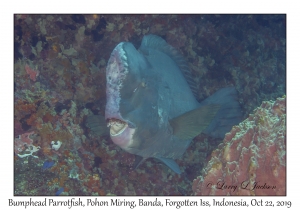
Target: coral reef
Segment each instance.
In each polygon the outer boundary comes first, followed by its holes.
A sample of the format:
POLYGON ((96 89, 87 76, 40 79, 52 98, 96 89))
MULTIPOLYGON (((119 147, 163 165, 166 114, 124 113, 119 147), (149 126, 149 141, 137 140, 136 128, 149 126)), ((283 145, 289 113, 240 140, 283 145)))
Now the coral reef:
POLYGON ((198 85, 198 100, 202 100, 222 87, 235 86, 239 94, 238 99, 246 116, 264 100, 269 100, 285 94, 285 47, 286 15, 122 15, 106 15, 88 14, 82 15, 14 14, 14 143, 15 195, 77 195, 192 195, 192 181, 201 171, 211 153, 222 140, 212 138, 203 134, 196 137, 180 160, 176 160, 184 173, 176 175, 161 163, 152 159, 146 161, 135 171, 133 167, 136 157, 123 151, 112 143, 108 136, 94 136, 84 124, 88 115, 104 115, 106 99, 105 92, 106 83, 105 78, 106 63, 114 47, 121 41, 130 41, 138 48, 144 35, 153 33, 160 36, 181 52, 188 62, 193 76, 198 85), (25 149, 41 148, 31 155, 21 158, 17 155, 32 154, 25 149), (51 141, 62 143, 58 150, 52 149, 51 141), (43 166, 46 161, 56 163, 50 168, 43 170, 43 166), (26 133, 28 138, 22 138, 26 133), (24 144, 23 140, 29 143, 24 144))
POLYGON ((30 135, 34 134, 34 132, 29 132, 21 135, 20 134, 18 138, 15 138, 14 143, 14 150, 15 154, 17 154, 20 158, 26 157, 30 155, 36 158, 38 157, 36 156, 34 156, 33 153, 38 151, 40 148, 33 145, 33 139, 30 138, 30 135), (25 154, 20 154, 24 152, 25 150, 25 154), (27 153, 28 152, 30 153, 27 153))
POLYGON ((233 127, 230 133, 227 133, 223 143, 220 144, 217 149, 212 152, 211 157, 207 165, 202 171, 202 175, 193 181, 193 191, 195 195, 286 195, 286 97, 279 98, 275 101, 264 101, 261 106, 254 110, 254 114, 250 114, 248 118, 237 126, 233 127))
POLYGON ((40 71, 36 71, 32 69, 26 64, 25 67, 25 69, 27 73, 30 77, 30 78, 32 81, 36 81, 36 77, 38 76, 39 72, 40 71))

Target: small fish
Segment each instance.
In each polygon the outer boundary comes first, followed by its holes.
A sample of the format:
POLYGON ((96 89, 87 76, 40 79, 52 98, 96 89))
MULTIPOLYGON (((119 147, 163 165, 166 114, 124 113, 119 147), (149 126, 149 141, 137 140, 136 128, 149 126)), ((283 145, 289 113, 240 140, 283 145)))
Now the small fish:
POLYGON ((55 194, 55 196, 57 196, 61 194, 64 190, 64 188, 62 186, 55 194))
POLYGON ((46 170, 52 167, 55 163, 54 161, 45 161, 43 165, 42 170, 46 170))
POLYGON ((180 168, 174 160, 180 158, 187 148, 194 137, 203 132, 215 137, 223 138, 226 132, 230 131, 231 127, 241 121, 241 110, 239 104, 236 99, 237 94, 235 88, 231 87, 223 88, 205 100, 200 103, 196 100, 196 85, 189 72, 190 72, 187 64, 181 55, 171 46, 160 37, 153 35, 148 35, 143 38, 140 48, 137 50, 130 42, 122 42, 117 45, 111 54, 108 63, 106 71, 106 78, 107 82, 106 91, 107 101, 105 113, 105 118, 110 129, 110 136, 113 142, 128 152, 142 157, 142 161, 148 158, 156 158, 162 161, 174 171, 179 174, 181 173, 180 168))

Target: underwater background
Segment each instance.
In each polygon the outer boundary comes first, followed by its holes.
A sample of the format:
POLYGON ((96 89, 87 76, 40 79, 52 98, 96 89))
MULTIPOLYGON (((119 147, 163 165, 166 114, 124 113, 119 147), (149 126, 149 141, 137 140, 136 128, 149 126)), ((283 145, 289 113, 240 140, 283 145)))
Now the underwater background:
POLYGON ((213 195, 218 193, 248 195, 285 195, 285 156, 286 134, 285 115, 286 73, 286 15, 135 15, 43 15, 15 14, 14 19, 14 195, 201 195, 213 195), (234 86, 238 92, 238 99, 243 111, 244 121, 239 126, 235 126, 225 139, 214 139, 203 134, 196 137, 181 159, 176 160, 183 172, 181 175, 176 174, 163 164, 153 159, 148 160, 134 170, 135 156, 123 151, 111 141, 107 135, 99 136, 93 135, 85 124, 88 115, 104 115, 106 101, 105 88, 105 68, 111 52, 120 41, 129 41, 139 48, 143 35, 154 34, 162 37, 171 45, 181 52, 188 63, 192 74, 198 85, 198 97, 200 101, 208 97, 222 87, 234 86), (277 190, 268 189, 264 190, 203 190, 208 180, 220 180, 229 184, 246 181, 252 184, 257 180, 264 184, 263 180, 268 180, 270 186, 276 183, 277 190))

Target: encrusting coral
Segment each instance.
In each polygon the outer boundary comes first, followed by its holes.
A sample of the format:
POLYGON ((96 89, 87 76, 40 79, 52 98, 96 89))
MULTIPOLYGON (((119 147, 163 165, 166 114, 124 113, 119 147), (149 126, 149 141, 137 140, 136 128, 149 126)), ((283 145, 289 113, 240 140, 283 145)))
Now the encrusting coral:
POLYGON ((286 195, 286 97, 279 98, 275 101, 266 101, 259 107, 244 121, 237 126, 233 127, 230 133, 227 133, 224 140, 212 154, 211 158, 206 167, 202 170, 202 175, 193 181, 193 189, 194 195, 286 195))

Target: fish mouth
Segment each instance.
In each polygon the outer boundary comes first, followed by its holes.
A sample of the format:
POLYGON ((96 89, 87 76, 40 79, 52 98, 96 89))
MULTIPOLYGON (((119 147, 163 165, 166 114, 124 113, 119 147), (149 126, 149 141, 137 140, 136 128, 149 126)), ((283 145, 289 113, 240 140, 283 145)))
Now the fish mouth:
POLYGON ((128 126, 128 123, 125 122, 119 119, 113 118, 112 118, 108 120, 107 126, 110 127, 110 135, 113 136, 117 136, 121 134, 125 131, 128 126))

